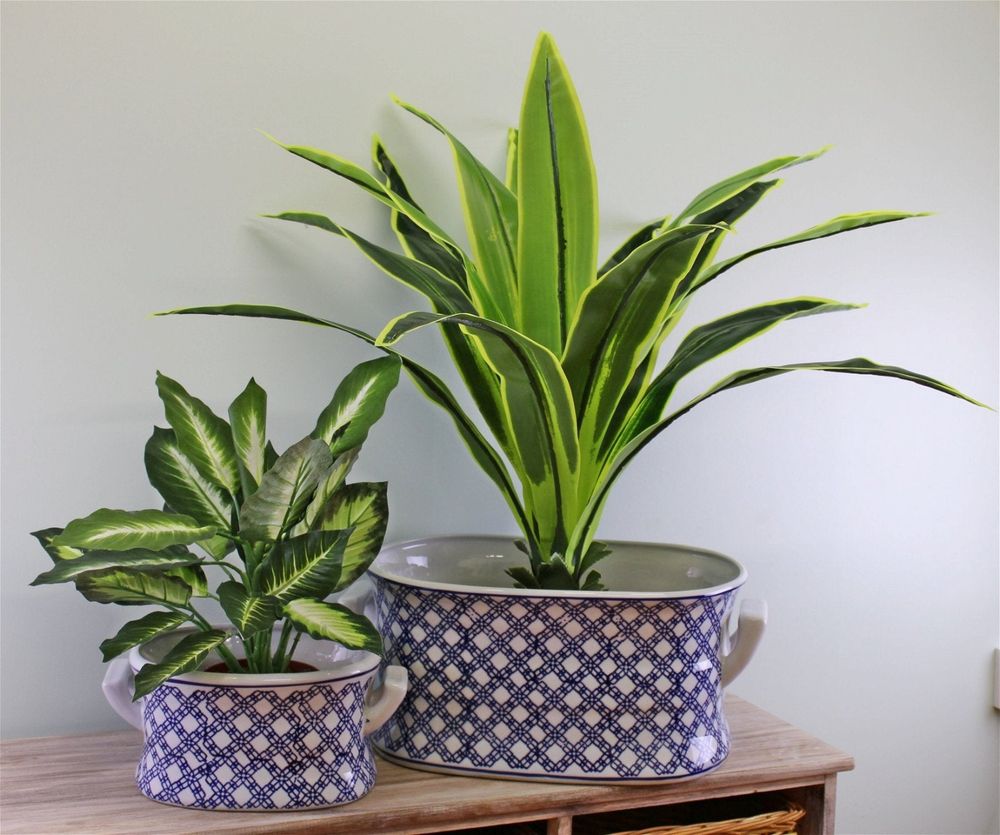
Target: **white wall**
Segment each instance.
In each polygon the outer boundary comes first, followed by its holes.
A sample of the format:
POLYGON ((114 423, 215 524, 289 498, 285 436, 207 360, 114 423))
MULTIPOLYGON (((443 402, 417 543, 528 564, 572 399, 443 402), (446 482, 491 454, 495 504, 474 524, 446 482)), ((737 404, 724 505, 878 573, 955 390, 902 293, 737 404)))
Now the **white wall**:
MULTIPOLYGON (((866 311, 795 322, 698 374, 684 394, 750 364, 866 355, 938 376, 994 405, 997 389, 997 5, 992 3, 820 4, 30 3, 3 3, 3 735, 15 737, 121 727, 101 698, 98 643, 132 614, 86 603, 69 587, 27 588, 48 561, 27 533, 105 506, 138 508, 156 502, 142 472, 142 446, 161 414, 152 381, 158 367, 222 410, 252 373, 270 392, 279 447, 304 434, 343 372, 371 353, 344 337, 289 324, 147 317, 158 308, 242 300, 279 303, 374 328, 420 301, 375 272, 342 240, 257 219, 256 213, 296 208, 321 210, 382 241, 381 209, 349 187, 271 146, 254 128, 366 161, 371 131, 379 130, 409 172, 415 192, 457 229, 448 154, 434 132, 389 104, 392 91, 432 111, 488 161, 502 162, 504 129, 517 118, 523 76, 537 30, 553 31, 571 68, 588 117, 600 180, 606 250, 641 222, 679 207, 704 185, 769 157, 836 144, 826 159, 793 170, 729 244, 732 253, 845 212, 881 208, 931 209, 936 216, 761 256, 713 285, 690 313, 691 324, 758 301, 802 294, 872 302, 866 311)), ((723 550, 743 560, 752 574, 747 592, 769 599, 773 619, 765 645, 735 691, 855 755, 858 770, 841 778, 839 829, 847 833, 982 833, 996 826, 998 719, 990 706, 991 653, 998 635, 997 415, 891 380, 802 374, 731 392, 696 411, 635 464, 606 513, 606 536, 682 542, 723 550)), ((404 383, 366 450, 360 474, 391 480, 392 538, 460 531, 511 531, 503 505, 469 461, 444 417, 404 383)), ((413 344, 429 363, 443 359, 432 338, 413 344)))

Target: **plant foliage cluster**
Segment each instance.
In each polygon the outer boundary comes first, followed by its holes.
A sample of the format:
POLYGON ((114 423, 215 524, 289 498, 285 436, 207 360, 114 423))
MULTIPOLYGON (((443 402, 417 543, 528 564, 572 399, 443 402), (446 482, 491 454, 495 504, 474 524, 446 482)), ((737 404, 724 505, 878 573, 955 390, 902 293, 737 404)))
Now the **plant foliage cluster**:
POLYGON ((346 647, 382 653, 381 638, 369 620, 325 599, 358 579, 378 553, 385 534, 388 516, 385 482, 345 482, 369 431, 383 413, 387 397, 398 382, 400 363, 391 355, 358 365, 341 383, 310 434, 279 455, 267 438, 267 395, 253 379, 229 407, 227 422, 171 378, 158 374, 156 382, 169 428, 155 427, 144 449, 148 480, 163 498, 165 507, 132 511, 102 508, 65 526, 33 533, 54 562, 32 585, 73 582, 87 600, 131 606, 156 606, 156 610, 130 622, 100 646, 106 661, 152 638, 193 625, 196 629, 178 642, 160 663, 145 665, 136 675, 135 699, 143 696, 171 676, 199 668, 214 651, 232 672, 271 673, 287 671, 302 633, 339 642, 346 647), (196 607, 197 599, 216 599, 233 628, 215 629, 196 607), (225 643, 237 633, 247 656, 239 660, 225 643), (206 571, 220 571, 224 580, 211 592, 206 571))

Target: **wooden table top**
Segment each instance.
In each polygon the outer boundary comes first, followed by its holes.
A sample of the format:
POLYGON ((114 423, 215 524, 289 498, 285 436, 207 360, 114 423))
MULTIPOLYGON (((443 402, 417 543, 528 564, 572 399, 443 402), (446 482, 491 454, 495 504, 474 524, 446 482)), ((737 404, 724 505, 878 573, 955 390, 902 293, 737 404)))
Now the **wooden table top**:
POLYGON ((407 833, 454 828, 462 821, 474 820, 478 825, 500 824, 533 817, 543 818, 722 797, 750 790, 767 791, 822 783, 823 777, 853 768, 853 758, 745 701, 727 695, 727 714, 733 734, 732 752, 720 769, 693 780, 650 786, 568 785, 447 776, 405 768, 378 759, 378 783, 369 795, 354 803, 326 810, 280 813, 208 812, 157 805, 141 795, 134 785, 134 773, 142 746, 141 733, 132 730, 88 735, 23 739, 0 743, 0 824, 5 835, 72 833, 76 835, 180 835, 184 833, 296 833, 302 835, 325 833, 407 833))

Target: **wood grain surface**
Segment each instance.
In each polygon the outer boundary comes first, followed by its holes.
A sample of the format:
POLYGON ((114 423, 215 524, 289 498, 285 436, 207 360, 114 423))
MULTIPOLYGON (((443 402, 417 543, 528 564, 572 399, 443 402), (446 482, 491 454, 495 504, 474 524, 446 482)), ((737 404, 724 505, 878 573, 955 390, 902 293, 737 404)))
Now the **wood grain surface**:
POLYGON ((851 757, 737 697, 727 697, 727 713, 733 733, 732 753, 719 770, 692 780, 651 786, 568 785, 449 776, 408 769, 379 759, 377 785, 367 797, 348 805, 327 810, 281 813, 206 812, 159 805, 141 796, 133 782, 142 743, 141 734, 135 731, 16 740, 0 743, 0 830, 6 835, 180 835, 184 833, 269 833, 379 835, 452 831, 475 826, 499 825, 534 820, 551 820, 548 832, 568 833, 571 816, 810 786, 826 787, 832 795, 836 773, 854 768, 851 757))

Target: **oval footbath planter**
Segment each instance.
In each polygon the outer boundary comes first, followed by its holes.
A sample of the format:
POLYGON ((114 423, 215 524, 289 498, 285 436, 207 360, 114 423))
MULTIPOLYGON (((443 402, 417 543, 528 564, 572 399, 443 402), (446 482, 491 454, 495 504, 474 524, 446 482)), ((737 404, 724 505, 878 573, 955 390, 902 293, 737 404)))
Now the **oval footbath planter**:
MULTIPOLYGON (((767 621, 764 603, 744 601, 737 633, 730 639, 728 626, 736 595, 747 575, 740 564, 726 556, 696 549, 637 543, 608 543, 615 552, 600 565, 609 592, 512 589, 504 568, 525 562, 509 538, 447 537, 400 543, 384 550, 368 572, 375 590, 367 605, 385 639, 388 661, 408 669, 409 689, 398 712, 372 737, 380 753, 399 764, 440 771, 517 779, 604 783, 668 781, 693 777, 719 767, 730 750, 729 730, 723 712, 723 689, 749 661, 767 621)), ((354 605, 363 604, 355 590, 354 605)))
MULTIPOLYGON (((369 652, 347 650, 335 643, 302 637, 295 658, 313 667, 315 671, 277 674, 239 674, 198 671, 176 675, 137 703, 131 701, 134 674, 145 664, 159 661, 189 629, 152 640, 113 661, 104 680, 104 692, 116 712, 144 733, 144 748, 136 773, 136 785, 147 798, 167 804, 208 810, 281 811, 322 808, 351 802, 367 794, 375 783, 375 767, 368 735, 378 728, 398 706, 406 690, 406 671, 398 667, 387 667, 379 696, 366 708, 366 695, 382 659, 369 652)), ((238 654, 239 638, 228 644, 238 654)), ((204 667, 219 660, 212 655, 204 667)))

